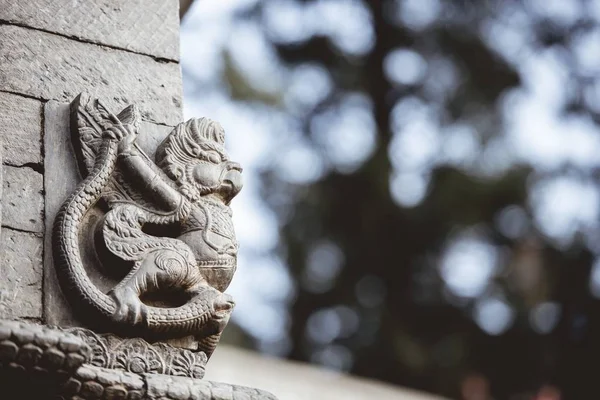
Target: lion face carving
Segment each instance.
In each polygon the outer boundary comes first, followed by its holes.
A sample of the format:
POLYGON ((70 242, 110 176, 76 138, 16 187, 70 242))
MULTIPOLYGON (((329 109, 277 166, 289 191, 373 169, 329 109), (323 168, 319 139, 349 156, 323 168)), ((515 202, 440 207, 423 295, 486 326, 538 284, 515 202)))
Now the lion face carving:
POLYGON ((158 148, 156 152, 156 162, 165 172, 172 179, 179 185, 183 193, 189 200, 198 201, 203 196, 214 194, 220 196, 225 204, 229 203, 233 197, 238 194, 242 187, 241 166, 237 163, 230 161, 224 148, 224 131, 220 124, 207 118, 197 118, 178 125, 172 134, 168 136, 158 148))

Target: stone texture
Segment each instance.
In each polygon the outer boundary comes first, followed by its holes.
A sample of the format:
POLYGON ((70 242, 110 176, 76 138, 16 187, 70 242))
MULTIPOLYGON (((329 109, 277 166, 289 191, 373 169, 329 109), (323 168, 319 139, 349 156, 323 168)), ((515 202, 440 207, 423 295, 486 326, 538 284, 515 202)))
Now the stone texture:
POLYGON ((0 265, 0 272, 2 276, 0 280, 0 314, 5 318, 35 318, 40 319, 42 315, 42 256, 43 242, 42 238, 30 233, 16 231, 5 227, 0 232, 0 245, 3 261, 0 265))
MULTIPOLYGON (((94 355, 87 363, 96 367, 129 372, 138 374, 151 373, 159 373, 172 376, 182 376, 200 380, 204 376, 207 357, 205 353, 186 349, 176 348, 162 344, 152 344, 140 338, 125 338, 109 333, 99 334, 89 329, 79 327, 62 329, 63 331, 76 336, 87 344, 94 355)), ((2 323, 0 319, 0 333, 2 323)))
MULTIPOLYGON (((3 189, 4 173, 3 168, 0 167, 0 231, 1 233, 2 213, 2 201, 3 189)), ((0 166, 2 166, 3 160, 3 146, 0 146, 0 166)), ((0 264, 3 260, 2 255, 0 252, 0 264)))
POLYGON ((3 194, 2 201, 3 215, 2 224, 5 226, 25 231, 41 233, 43 230, 43 209, 44 205, 43 194, 43 178, 41 174, 28 167, 13 167, 4 165, 3 168, 3 194))
POLYGON ((33 163, 38 164, 42 162, 41 147, 41 110, 42 106, 41 102, 33 99, 26 98, 12 94, 0 92, 0 137, 3 147, 3 161, 8 164, 13 165, 22 165, 28 163, 33 163))
POLYGON ((55 217, 63 202, 75 188, 80 179, 73 151, 70 144, 69 123, 69 105, 59 103, 55 101, 48 101, 44 109, 44 133, 45 167, 44 180, 46 187, 53 189, 46 192, 45 201, 45 210, 46 228, 44 240, 44 315, 47 324, 63 326, 82 326, 72 316, 69 303, 63 295, 54 269, 52 249, 52 229, 55 217))
POLYGON ((172 126, 159 125, 147 122, 142 122, 140 129, 140 134, 137 140, 137 142, 142 150, 147 154, 152 156, 158 146, 167 136, 171 132, 173 128, 172 126))
POLYGON ((3 1, 0 10, 0 20, 29 26, 84 40, 116 47, 167 59, 175 60, 179 59, 179 21, 177 0, 111 0, 89 1, 57 0, 39 0, 37 1, 3 1))
POLYGON ((91 96, 106 99, 106 105, 117 112, 131 102, 138 105, 145 120, 171 125, 178 123, 182 120, 181 99, 181 76, 178 63, 169 62, 158 62, 149 57, 124 51, 106 48, 73 40, 47 33, 9 25, 0 25, 0 91, 15 92, 42 99, 53 99, 65 102, 69 102, 81 92, 87 91, 91 96))

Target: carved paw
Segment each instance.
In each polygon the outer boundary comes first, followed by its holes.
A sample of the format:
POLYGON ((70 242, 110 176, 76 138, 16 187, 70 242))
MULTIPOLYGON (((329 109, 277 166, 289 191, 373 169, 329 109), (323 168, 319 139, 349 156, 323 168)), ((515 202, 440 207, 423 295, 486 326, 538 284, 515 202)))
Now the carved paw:
POLYGON ((115 300, 116 310, 113 316, 116 321, 135 325, 147 321, 147 308, 140 300, 137 294, 133 289, 126 287, 124 288, 117 288, 110 292, 111 297, 115 300))

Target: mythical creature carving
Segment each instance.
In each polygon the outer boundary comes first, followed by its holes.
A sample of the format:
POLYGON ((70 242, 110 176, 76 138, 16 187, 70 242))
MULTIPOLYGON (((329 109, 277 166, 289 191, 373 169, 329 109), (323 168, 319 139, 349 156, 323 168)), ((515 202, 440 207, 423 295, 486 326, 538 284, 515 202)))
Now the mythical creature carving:
POLYGON ((56 270, 63 291, 79 314, 102 319, 119 331, 149 337, 171 337, 195 335, 200 349, 210 357, 228 320, 234 304, 232 298, 223 292, 228 286, 235 271, 238 245, 235 239, 229 205, 242 187, 240 165, 229 160, 224 148, 224 132, 219 124, 208 119, 193 119, 178 125, 158 147, 154 161, 135 143, 140 133, 140 114, 135 106, 129 106, 116 116, 98 101, 81 94, 71 105, 71 126, 73 147, 84 179, 62 206, 54 222, 53 249, 56 270), (83 221, 90 210, 99 202, 105 204, 106 212, 98 228, 95 250, 107 271, 116 271, 124 278, 106 294, 94 284, 86 272, 81 256, 83 221))
POLYGON ((62 328, 42 326, 29 322, 0 320, 0 385, 4 397, 16 393, 17 398, 88 400, 98 399, 163 400, 277 400, 272 394, 258 389, 202 380, 205 366, 228 320, 234 304, 230 296, 224 293, 236 269, 237 243, 234 236, 229 203, 241 188, 241 167, 228 159, 223 147, 224 133, 218 124, 207 119, 194 119, 178 125, 158 148, 155 163, 135 143, 140 134, 140 117, 136 107, 130 106, 115 117, 99 101, 80 95, 72 104, 72 142, 84 179, 64 203, 55 220, 53 236, 53 252, 57 274, 63 291, 76 311, 133 337, 122 338, 110 333, 99 334, 84 328, 62 328), (90 264, 100 264, 106 274, 117 273, 121 279, 106 294, 87 273, 90 264), (190 335, 196 336, 198 348, 192 351, 162 343, 150 343, 142 338, 171 338, 190 335))

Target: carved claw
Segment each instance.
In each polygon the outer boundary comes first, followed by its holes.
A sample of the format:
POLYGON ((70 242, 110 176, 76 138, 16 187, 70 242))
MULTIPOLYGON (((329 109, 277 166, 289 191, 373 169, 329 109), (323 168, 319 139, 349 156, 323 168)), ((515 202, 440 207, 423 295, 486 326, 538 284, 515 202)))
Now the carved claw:
POLYGON ((116 310, 113 316, 115 321, 133 324, 137 324, 145 322, 147 319, 147 307, 142 303, 137 294, 132 288, 125 287, 123 288, 116 288, 110 292, 111 297, 115 300, 116 306, 116 310))

